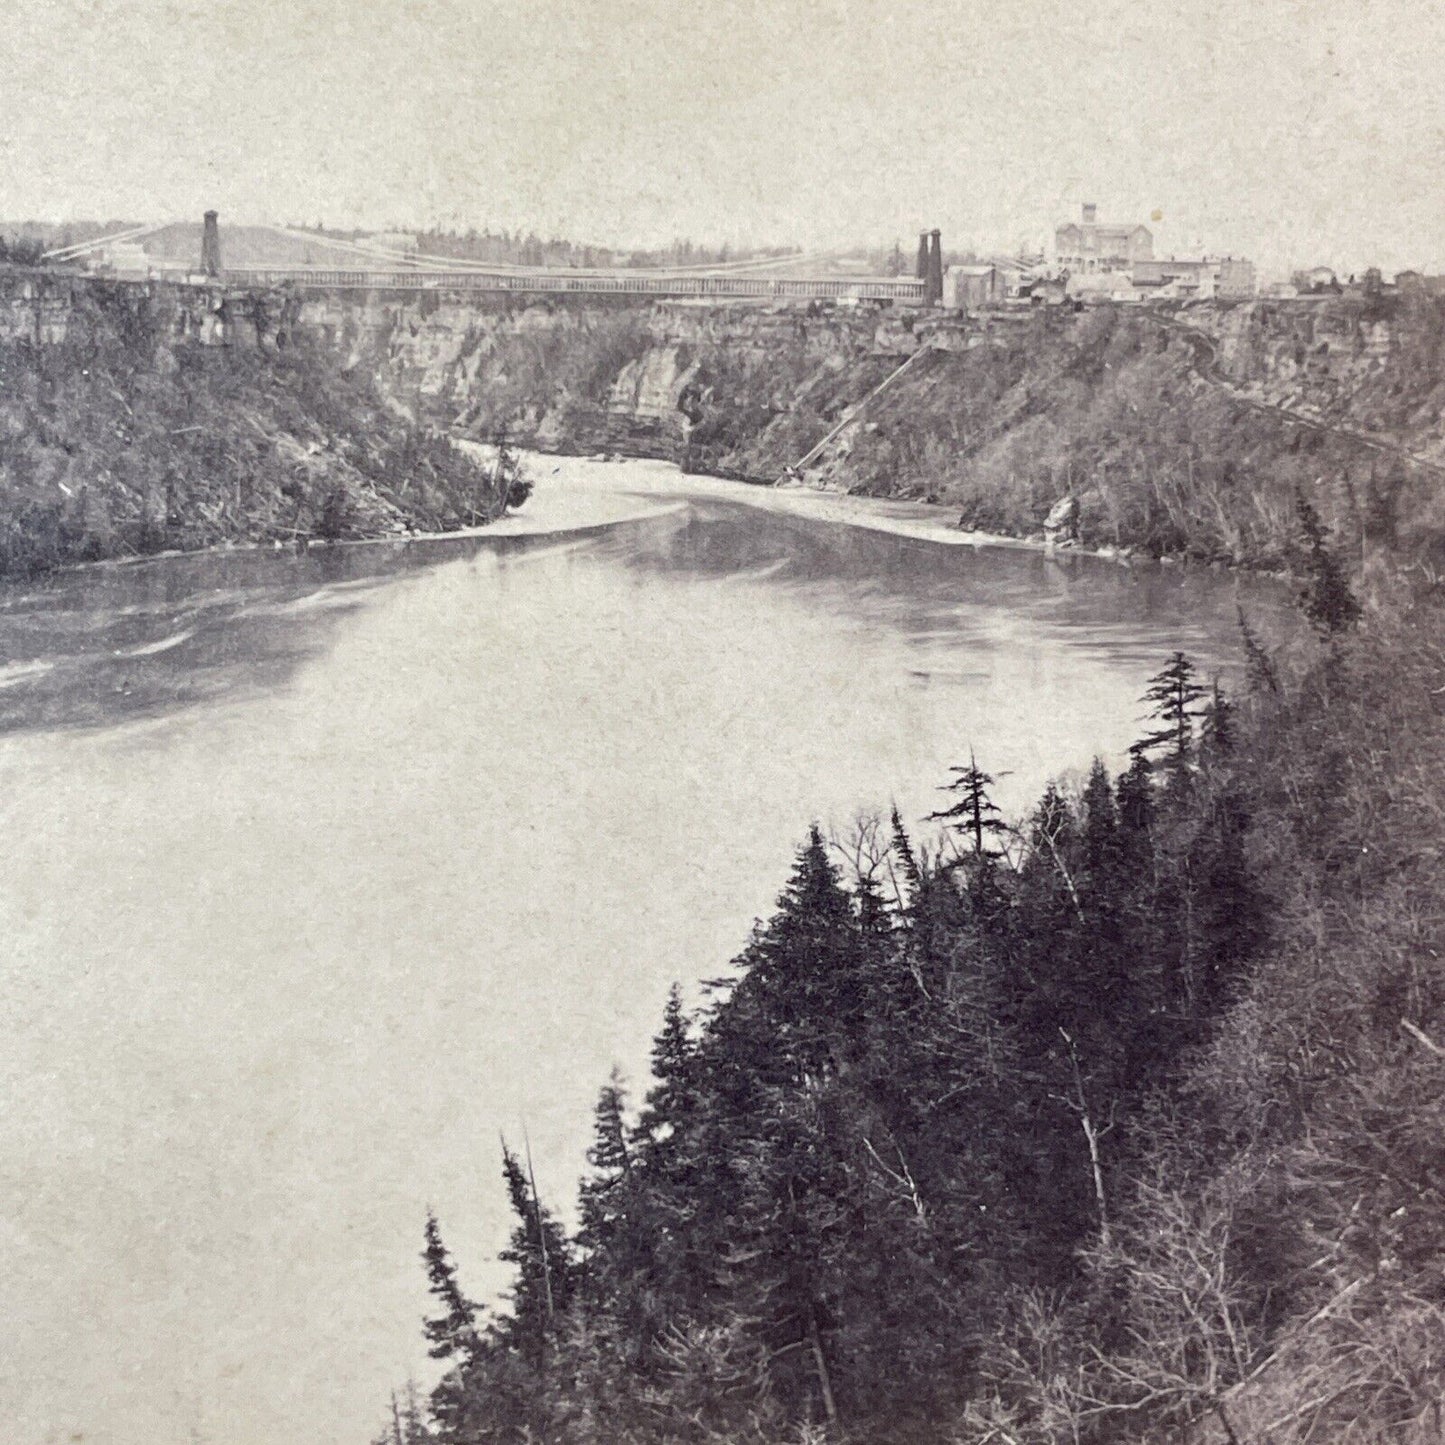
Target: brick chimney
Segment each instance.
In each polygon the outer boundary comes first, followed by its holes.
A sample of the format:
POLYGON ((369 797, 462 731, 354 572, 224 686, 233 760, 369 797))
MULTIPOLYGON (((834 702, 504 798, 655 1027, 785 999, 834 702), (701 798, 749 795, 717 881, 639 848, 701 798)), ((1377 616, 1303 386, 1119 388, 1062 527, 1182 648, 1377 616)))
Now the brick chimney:
POLYGON ((925 304, 936 305, 941 304, 943 292, 943 278, 941 244, 941 233, 937 228, 929 233, 930 246, 924 298, 925 304))
POLYGON ((929 259, 929 232, 920 232, 916 263, 916 279, 926 281, 928 273, 929 259))

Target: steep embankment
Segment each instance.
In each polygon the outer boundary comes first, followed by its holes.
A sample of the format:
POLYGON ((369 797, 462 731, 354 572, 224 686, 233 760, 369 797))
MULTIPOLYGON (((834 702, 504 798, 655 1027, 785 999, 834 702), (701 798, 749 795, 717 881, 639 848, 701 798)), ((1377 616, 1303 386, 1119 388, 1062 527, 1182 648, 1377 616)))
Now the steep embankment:
POLYGON ((494 507, 471 466, 428 428, 484 438, 501 428, 541 449, 667 457, 693 470, 772 481, 809 456, 800 480, 813 487, 937 502, 969 528, 1033 536, 1062 497, 1075 499, 1080 542, 1260 567, 1296 563, 1296 494, 1305 493, 1344 547, 1362 556, 1378 549, 1438 569, 1445 561, 1445 302, 1421 293, 1193 307, 1172 314, 1139 308, 1004 310, 981 316, 814 303, 761 305, 474 293, 279 292, 231 300, 227 347, 212 346, 216 321, 199 289, 125 287, 9 272, 0 276, 0 566, 6 569, 236 539, 365 534, 462 525, 494 507))
POLYGON ((942 502, 972 526, 1024 536, 1036 532, 1061 496, 1076 496, 1082 542, 1268 566, 1290 561, 1298 487, 1349 545, 1398 547, 1413 557, 1433 557, 1442 531, 1439 473, 1361 440, 1375 434, 1411 453, 1445 464, 1445 368, 1440 357, 1445 305, 1425 295, 1191 308, 1177 318, 1135 308, 995 313, 982 319, 869 308, 638 303, 607 298, 351 297, 312 298, 301 311, 302 328, 373 374, 397 397, 473 434, 504 423, 542 448, 662 455, 701 470, 773 480, 849 417, 806 472, 809 485, 942 502), (853 408, 920 347, 931 352, 854 417, 853 408))
POLYGON ((484 518, 493 507, 486 477, 452 444, 399 415, 365 372, 343 374, 329 353, 291 343, 286 310, 259 308, 245 319, 246 344, 212 345, 216 327, 199 291, 117 286, 0 272, 0 573, 32 571, 72 562, 244 541, 383 535, 415 528, 446 529, 484 518))
POLYGON ((702 469, 771 479, 826 432, 852 403, 918 346, 930 323, 905 313, 853 311, 800 306, 707 305, 602 297, 520 297, 478 293, 309 295, 300 314, 301 329, 321 344, 337 348, 347 366, 369 369, 396 398, 471 432, 485 433, 502 424, 538 447, 575 451, 610 449, 689 462, 702 469))

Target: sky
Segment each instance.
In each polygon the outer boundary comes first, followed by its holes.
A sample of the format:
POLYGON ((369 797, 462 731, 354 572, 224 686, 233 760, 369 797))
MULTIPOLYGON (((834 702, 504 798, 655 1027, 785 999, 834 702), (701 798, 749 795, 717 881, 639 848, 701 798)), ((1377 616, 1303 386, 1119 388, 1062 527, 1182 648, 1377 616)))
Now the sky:
POLYGON ((382 227, 514 228, 609 245, 656 245, 675 238, 833 248, 889 242, 938 225, 949 248, 999 249, 1040 243, 1084 201, 1098 202, 1102 218, 1151 222, 1158 254, 1247 254, 1273 271, 1304 263, 1445 269, 1445 8, 1426 0, 1052 0, 1000 6, 952 0, 203 0, 9 0, 5 86, 0 87, 0 215, 7 219, 189 219, 212 207, 226 220, 382 227))

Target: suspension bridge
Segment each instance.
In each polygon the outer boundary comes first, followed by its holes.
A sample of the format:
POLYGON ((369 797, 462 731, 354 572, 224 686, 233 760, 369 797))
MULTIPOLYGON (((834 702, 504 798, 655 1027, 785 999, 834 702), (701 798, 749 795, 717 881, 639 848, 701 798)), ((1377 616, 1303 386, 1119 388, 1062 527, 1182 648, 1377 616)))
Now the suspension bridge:
POLYGON ((674 298, 765 300, 880 301, 919 305, 928 300, 926 279, 827 274, 831 253, 762 258, 707 266, 586 268, 525 266, 441 258, 363 241, 349 241, 281 227, 247 227, 248 234, 266 231, 301 261, 223 265, 214 217, 208 216, 197 267, 146 253, 145 241, 175 227, 166 224, 139 226, 47 252, 44 261, 58 265, 90 265, 121 280, 167 279, 254 290, 296 289, 622 295, 674 298))

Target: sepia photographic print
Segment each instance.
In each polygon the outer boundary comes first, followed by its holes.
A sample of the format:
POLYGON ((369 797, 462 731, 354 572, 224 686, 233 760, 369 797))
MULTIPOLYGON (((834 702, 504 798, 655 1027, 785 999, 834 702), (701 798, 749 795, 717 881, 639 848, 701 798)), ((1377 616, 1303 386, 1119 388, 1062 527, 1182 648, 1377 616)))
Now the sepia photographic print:
POLYGON ((1429 0, 360 0, 8 0, 0 38, 0 1443, 41 1445, 1426 1445, 1445 1436, 1445 10, 1429 0))

